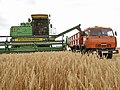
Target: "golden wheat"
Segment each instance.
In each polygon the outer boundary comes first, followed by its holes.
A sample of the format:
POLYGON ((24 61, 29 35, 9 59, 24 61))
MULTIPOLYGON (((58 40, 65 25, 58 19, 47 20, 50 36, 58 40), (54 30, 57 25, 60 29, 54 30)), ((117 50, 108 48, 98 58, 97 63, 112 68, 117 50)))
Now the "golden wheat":
POLYGON ((95 55, 90 54, 89 56, 87 55, 83 55, 79 53, 65 52, 36 52, 38 53, 34 53, 14 54, 1 54, 0 57, 0 90, 120 90, 120 63, 119 58, 120 60, 120 55, 113 56, 113 60, 101 59, 100 59, 95 55))

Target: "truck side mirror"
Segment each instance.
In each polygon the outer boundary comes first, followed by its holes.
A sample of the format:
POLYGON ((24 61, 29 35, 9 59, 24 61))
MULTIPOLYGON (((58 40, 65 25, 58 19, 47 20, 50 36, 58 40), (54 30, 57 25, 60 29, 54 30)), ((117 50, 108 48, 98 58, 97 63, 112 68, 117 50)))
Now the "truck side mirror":
POLYGON ((117 32, 115 30, 115 34, 117 37, 117 32))
POLYGON ((28 22, 31 22, 31 20, 32 19, 28 18, 28 22))
POLYGON ((52 28, 52 24, 50 24, 50 28, 52 28))
POLYGON ((81 36, 84 36, 85 34, 85 32, 83 30, 81 33, 81 36))
POLYGON ((81 33, 81 36, 88 36, 83 30, 81 33))

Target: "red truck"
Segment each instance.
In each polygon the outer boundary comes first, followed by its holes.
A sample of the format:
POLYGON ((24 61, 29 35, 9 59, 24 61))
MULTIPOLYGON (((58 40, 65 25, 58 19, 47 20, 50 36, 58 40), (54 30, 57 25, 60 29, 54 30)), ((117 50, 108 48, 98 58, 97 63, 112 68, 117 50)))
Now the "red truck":
POLYGON ((116 50, 117 45, 117 41, 115 36, 118 34, 115 32, 115 35, 112 29, 110 28, 104 27, 100 27, 96 26, 94 27, 90 27, 86 29, 83 31, 80 30, 79 32, 74 35, 70 37, 69 38, 70 46, 68 47, 70 47, 72 51, 81 51, 82 53, 95 52, 99 54, 101 58, 104 54, 104 56, 111 59, 114 53, 118 53, 118 50, 116 50))

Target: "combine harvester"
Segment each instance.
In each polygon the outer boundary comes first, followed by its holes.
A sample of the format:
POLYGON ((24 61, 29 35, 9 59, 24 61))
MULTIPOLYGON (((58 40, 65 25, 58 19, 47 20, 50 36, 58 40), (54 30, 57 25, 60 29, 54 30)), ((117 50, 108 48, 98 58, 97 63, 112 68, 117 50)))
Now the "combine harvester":
POLYGON ((104 56, 111 59, 114 53, 118 53, 118 50, 116 50, 117 45, 117 41, 115 35, 117 35, 116 31, 114 35, 112 28, 111 30, 111 28, 101 27, 96 26, 94 27, 90 27, 86 29, 83 31, 81 31, 77 33, 69 38, 70 44, 70 46, 68 47, 70 47, 72 51, 81 51, 83 53, 97 53, 101 58, 104 54, 104 56))
POLYGON ((55 39, 61 36, 65 36, 63 35, 75 29, 80 29, 80 25, 78 25, 57 35, 51 35, 49 34, 50 30, 51 27, 52 29, 52 24, 50 24, 50 22, 49 15, 45 14, 33 14, 32 16, 31 14, 32 20, 32 22, 29 18, 27 23, 21 23, 20 26, 12 26, 10 29, 10 36, 0 36, 0 38, 6 38, 6 40, 5 41, 1 41, 0 44, 0 53, 4 53, 19 52, 25 52, 48 51, 58 51, 65 50, 67 45, 69 44, 68 39, 67 37, 65 42, 63 39, 63 37, 61 40, 57 40, 55 39))

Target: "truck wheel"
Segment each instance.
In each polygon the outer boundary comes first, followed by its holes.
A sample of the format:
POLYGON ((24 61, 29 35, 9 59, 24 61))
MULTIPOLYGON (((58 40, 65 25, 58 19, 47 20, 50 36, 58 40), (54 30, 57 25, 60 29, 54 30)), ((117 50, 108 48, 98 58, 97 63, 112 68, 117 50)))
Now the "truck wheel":
POLYGON ((100 59, 104 58, 103 57, 103 54, 101 53, 98 54, 100 59))
POLYGON ((103 55, 101 52, 101 51, 98 50, 97 53, 98 58, 102 59, 103 55))
POLYGON ((108 54, 106 53, 102 55, 105 56, 103 57, 107 58, 108 54))
POLYGON ((112 59, 113 54, 111 53, 109 53, 107 57, 107 59, 112 59))

